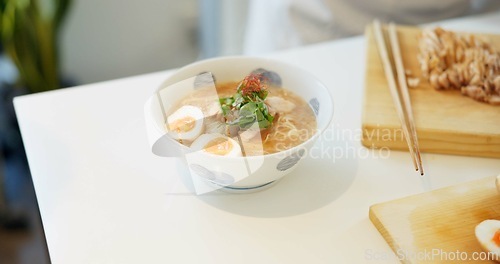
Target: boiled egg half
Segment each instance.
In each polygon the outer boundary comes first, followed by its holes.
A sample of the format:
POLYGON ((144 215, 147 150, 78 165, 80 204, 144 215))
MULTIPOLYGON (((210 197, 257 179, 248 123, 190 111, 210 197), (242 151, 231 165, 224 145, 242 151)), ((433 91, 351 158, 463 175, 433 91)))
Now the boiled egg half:
POLYGON ((500 259, 500 220, 485 220, 476 226, 475 230, 475 234, 477 239, 482 247, 484 251, 490 252, 494 254, 497 261, 500 259))
POLYGON ((237 141, 236 141, 231 138, 221 134, 215 133, 210 134, 204 134, 199 137, 192 143, 191 148, 195 150, 202 151, 206 153, 215 155, 224 156, 237 157, 242 156, 241 148, 237 141))
POLYGON ((169 135, 173 138, 177 140, 184 140, 191 141, 197 138, 203 131, 204 117, 203 113, 201 109, 197 107, 189 105, 186 105, 181 107, 169 116, 167 118, 167 123, 166 125, 169 135))

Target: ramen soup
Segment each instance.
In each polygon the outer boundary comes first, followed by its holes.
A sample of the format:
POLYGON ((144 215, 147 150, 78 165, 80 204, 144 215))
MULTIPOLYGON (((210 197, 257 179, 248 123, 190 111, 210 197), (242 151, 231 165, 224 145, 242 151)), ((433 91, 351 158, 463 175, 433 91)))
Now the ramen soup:
POLYGON ((167 118, 166 128, 170 136, 186 146, 211 154, 223 156, 252 156, 270 154, 286 150, 305 142, 315 134, 317 126, 315 116, 310 106, 300 97, 287 89, 274 86, 259 74, 251 74, 239 82, 227 82, 216 85, 216 92, 211 86, 198 88, 179 101, 173 108, 167 118))

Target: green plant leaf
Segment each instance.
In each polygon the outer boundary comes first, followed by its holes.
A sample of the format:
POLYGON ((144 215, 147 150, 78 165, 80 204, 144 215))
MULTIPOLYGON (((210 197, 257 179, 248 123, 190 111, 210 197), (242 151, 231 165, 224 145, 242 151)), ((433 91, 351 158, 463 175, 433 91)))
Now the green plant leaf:
POLYGON ((44 0, 44 6, 40 6, 39 0, 0 0, 0 40, 5 49, 6 54, 11 58, 19 72, 20 79, 20 83, 26 87, 31 92, 39 92, 59 88, 59 57, 57 32, 62 20, 67 13, 72 0, 44 0))
POLYGON ((71 0, 54 0, 56 8, 53 20, 54 20, 54 25, 56 30, 59 30, 68 13, 68 11, 73 1, 71 0))

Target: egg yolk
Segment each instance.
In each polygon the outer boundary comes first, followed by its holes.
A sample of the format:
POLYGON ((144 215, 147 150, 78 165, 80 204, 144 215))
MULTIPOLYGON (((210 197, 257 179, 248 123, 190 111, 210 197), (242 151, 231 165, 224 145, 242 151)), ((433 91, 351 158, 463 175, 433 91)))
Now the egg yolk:
POLYGON ((233 146, 231 142, 224 138, 220 137, 210 141, 204 146, 204 150, 207 152, 217 155, 225 155, 229 153, 232 150, 233 146))
POLYGON ((494 235, 492 239, 492 240, 496 245, 500 247, 500 230, 497 230, 494 235))
POLYGON ((170 129, 179 133, 183 132, 187 132, 193 129, 195 125, 196 121, 193 117, 187 116, 176 120, 169 124, 170 129))

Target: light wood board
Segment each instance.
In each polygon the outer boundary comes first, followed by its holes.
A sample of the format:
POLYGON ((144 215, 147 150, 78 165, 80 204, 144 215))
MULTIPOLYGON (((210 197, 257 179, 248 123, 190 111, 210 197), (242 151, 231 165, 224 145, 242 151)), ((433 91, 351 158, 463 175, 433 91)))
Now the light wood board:
POLYGON ((465 252, 471 259, 474 252, 483 252, 475 237, 474 231, 477 224, 487 219, 500 219, 500 197, 495 188, 495 177, 488 177, 483 179, 453 186, 397 200, 371 206, 369 214, 370 219, 399 258, 407 253, 408 259, 402 259, 402 263, 442 263, 445 258, 437 257, 423 261, 417 257, 412 257, 411 253, 426 252, 465 252))
MULTIPOLYGON (((428 152, 500 158, 500 106, 494 106, 479 102, 463 95, 458 91, 437 91, 426 81, 422 79, 419 86, 415 88, 410 88, 410 94, 421 151, 428 152)), ((374 38, 372 28, 368 27, 366 31, 367 58, 365 82, 365 93, 362 125, 363 131, 362 143, 366 146, 375 148, 386 147, 393 149, 407 150, 408 148, 403 138, 400 124, 387 83, 382 65, 374 38)), ((417 57, 418 51, 418 39, 421 29, 413 27, 404 27, 398 26, 398 35, 405 69, 410 70, 414 76, 420 76, 421 72, 417 57)), ((500 51, 500 35, 480 35, 489 42, 500 51)))

